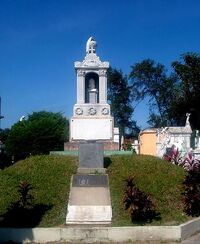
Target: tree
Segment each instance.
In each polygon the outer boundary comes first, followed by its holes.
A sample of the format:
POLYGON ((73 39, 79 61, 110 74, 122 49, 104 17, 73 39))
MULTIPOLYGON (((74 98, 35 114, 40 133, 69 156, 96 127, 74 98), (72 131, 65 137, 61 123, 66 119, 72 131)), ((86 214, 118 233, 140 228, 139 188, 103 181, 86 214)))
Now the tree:
POLYGON ((130 95, 130 88, 128 84, 128 80, 126 76, 124 75, 123 74, 121 70, 113 69, 114 68, 109 68, 108 73, 108 100, 111 106, 111 112, 114 117, 114 121, 115 125, 119 127, 120 133, 122 135, 124 135, 126 130, 130 130, 131 131, 135 129, 136 127, 137 129, 136 124, 132 119, 133 109, 131 104, 130 95))
POLYGON ((7 154, 5 146, 5 143, 8 137, 10 131, 11 130, 7 128, 5 129, 0 129, 0 169, 2 169, 10 165, 10 161, 11 161, 7 154))
POLYGON ((149 122, 152 126, 157 127, 171 125, 173 124, 173 120, 170 114, 170 110, 171 102, 176 93, 178 89, 178 85, 177 78, 174 74, 167 76, 165 67, 161 64, 154 61, 150 59, 145 59, 141 63, 137 63, 131 67, 132 69, 129 77, 131 81, 131 92, 133 101, 142 101, 145 97, 149 97, 150 114, 148 123, 149 122))
POLYGON ((68 136, 68 121, 59 113, 55 113, 43 111, 38 112, 33 112, 30 116, 29 114, 27 120, 20 121, 13 125, 6 141, 6 147, 9 154, 15 156, 15 160, 18 159, 24 158, 31 154, 33 155, 38 154, 48 154, 52 150, 63 150, 63 145, 68 136))
POLYGON ((181 124, 185 124, 185 114, 189 112, 191 113, 190 123, 194 129, 200 129, 200 105, 199 107, 200 99, 200 55, 196 53, 186 53, 181 56, 181 60, 173 62, 172 65, 181 83, 178 95, 172 105, 172 115, 177 122, 177 123, 181 124))
POLYGON ((4 144, 9 134, 10 130, 11 129, 7 128, 5 129, 0 129, 0 141, 4 144))

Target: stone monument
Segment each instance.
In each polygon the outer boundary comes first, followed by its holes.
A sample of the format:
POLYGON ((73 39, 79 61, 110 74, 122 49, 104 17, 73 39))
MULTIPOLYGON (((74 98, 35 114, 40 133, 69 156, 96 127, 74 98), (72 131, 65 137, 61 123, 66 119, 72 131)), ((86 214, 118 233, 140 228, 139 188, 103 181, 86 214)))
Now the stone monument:
POLYGON ((168 127, 157 129, 157 144, 156 142, 157 150, 157 156, 162 157, 166 151, 170 149, 173 145, 174 146, 179 149, 179 151, 182 155, 182 156, 186 154, 191 148, 191 139, 192 131, 189 120, 190 118, 190 114, 188 113, 186 113, 186 119, 185 126, 169 127, 168 127))
POLYGON ((74 106, 74 110, 70 125, 70 141, 77 143, 78 147, 79 161, 79 165, 77 174, 73 175, 71 181, 70 192, 67 211, 66 222, 68 224, 111 224, 112 212, 110 196, 108 175, 105 172, 103 154, 104 156, 104 147, 105 141, 114 141, 114 135, 113 118, 110 114, 110 107, 107 101, 107 78, 106 73, 109 66, 109 62, 101 62, 99 58, 96 54, 96 43, 91 36, 86 43, 86 56, 83 62, 75 62, 75 66, 77 73, 77 102, 74 106))
POLYGON ((109 62, 102 62, 96 53, 97 43, 91 36, 86 43, 86 56, 82 62, 77 61, 74 65, 75 66, 77 82, 77 100, 74 106, 73 111, 73 115, 70 121, 70 142, 65 144, 65 150, 72 150, 78 148, 77 143, 83 140, 100 140, 104 143, 104 147, 108 147, 107 144, 112 145, 107 150, 119 150, 119 136, 116 128, 114 128, 114 119, 111 115, 110 106, 107 101, 107 71, 109 67, 109 62))

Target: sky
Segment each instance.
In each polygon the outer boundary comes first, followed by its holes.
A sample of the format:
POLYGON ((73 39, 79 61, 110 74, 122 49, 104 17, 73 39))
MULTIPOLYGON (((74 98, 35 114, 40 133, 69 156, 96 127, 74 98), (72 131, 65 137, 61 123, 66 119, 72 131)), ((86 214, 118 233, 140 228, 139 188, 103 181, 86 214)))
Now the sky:
MULTIPOLYGON (((92 1, 74 0, 0 0, 0 96, 2 100, 2 114, 4 118, 1 122, 1 128, 9 128, 23 116, 42 110, 62 113, 69 119, 72 115, 72 110, 76 100, 76 76, 74 66, 74 61, 82 61, 85 56, 85 46, 88 38, 92 35, 97 42, 97 54, 102 61, 108 61, 113 68, 121 69, 126 74, 130 73, 132 65, 147 58, 152 59, 163 64, 170 70, 171 61, 180 60, 180 55, 186 52, 199 52, 200 44, 200 0, 98 0, 92 1)), ((141 128, 147 127, 148 113, 148 99, 135 107, 133 118, 141 128)))

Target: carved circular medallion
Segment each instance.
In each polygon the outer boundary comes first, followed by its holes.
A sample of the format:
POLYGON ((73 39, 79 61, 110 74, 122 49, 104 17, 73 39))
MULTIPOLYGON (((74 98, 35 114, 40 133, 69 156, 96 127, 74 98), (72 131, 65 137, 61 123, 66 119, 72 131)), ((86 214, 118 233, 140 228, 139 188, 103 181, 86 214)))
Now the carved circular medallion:
POLYGON ((90 108, 89 111, 90 116, 91 115, 95 115, 97 112, 95 108, 90 108))
POLYGON ((102 111, 103 116, 104 115, 108 115, 109 113, 109 109, 107 108, 103 108, 102 111))
POLYGON ((80 108, 76 108, 75 113, 78 115, 82 115, 83 114, 83 110, 80 108))

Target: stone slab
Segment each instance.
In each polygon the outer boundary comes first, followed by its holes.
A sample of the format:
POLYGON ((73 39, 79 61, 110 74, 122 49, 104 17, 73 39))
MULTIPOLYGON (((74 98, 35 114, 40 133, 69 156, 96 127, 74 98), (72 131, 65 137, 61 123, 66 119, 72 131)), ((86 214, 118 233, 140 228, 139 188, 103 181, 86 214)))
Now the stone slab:
POLYGON ((67 211, 66 222, 68 224, 110 224, 112 217, 112 209, 111 204, 110 193, 108 185, 108 175, 76 175, 72 177, 71 184, 69 199, 67 211), (84 184, 82 184, 81 180, 84 180, 84 184), (84 186, 86 182, 88 185, 84 186))
POLYGON ((110 197, 110 193, 108 188, 106 187, 71 187, 70 192, 69 201, 69 205, 86 206, 90 206, 88 205, 95 206, 106 206, 111 204, 110 197))
POLYGON ((85 142, 79 144, 79 167, 82 168, 103 168, 104 166, 104 152, 103 145, 102 143, 94 142, 85 142))
POLYGON ((111 116, 110 118, 94 117, 94 115, 91 119, 88 115, 88 117, 79 118, 73 117, 70 122, 70 141, 77 140, 113 140, 113 119, 111 116))
POLYGON ((111 206, 92 206, 88 205, 90 206, 68 206, 68 211, 69 211, 66 218, 66 224, 111 224, 112 212, 111 206))
POLYGON ((108 185, 108 176, 106 175, 73 175, 72 186, 73 187, 103 187, 107 187, 108 185))

